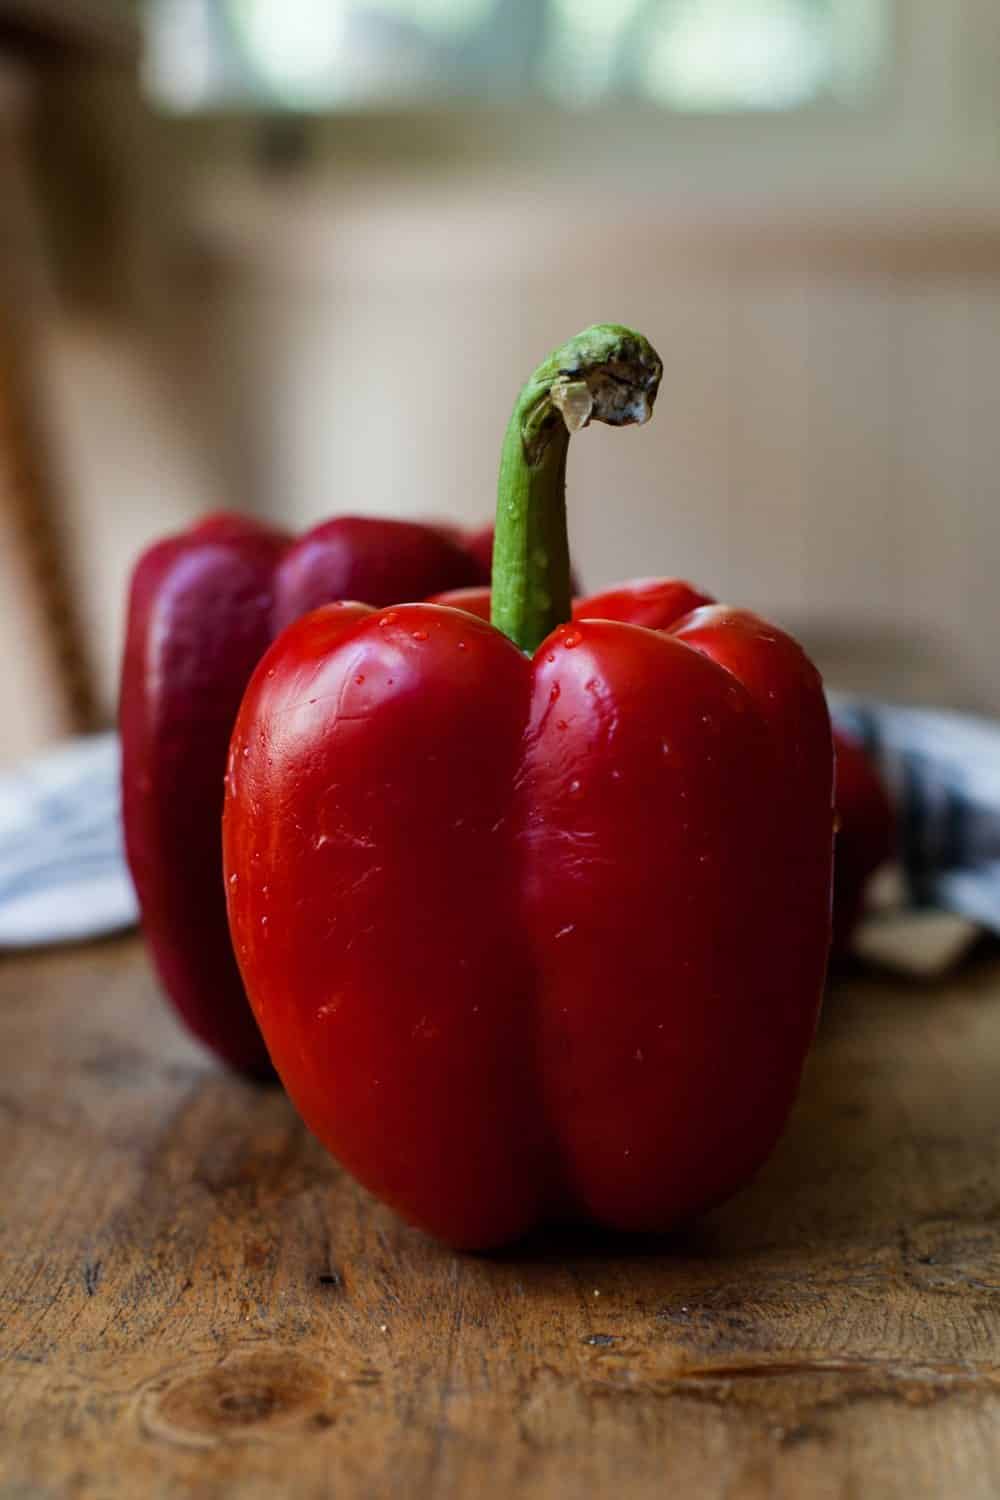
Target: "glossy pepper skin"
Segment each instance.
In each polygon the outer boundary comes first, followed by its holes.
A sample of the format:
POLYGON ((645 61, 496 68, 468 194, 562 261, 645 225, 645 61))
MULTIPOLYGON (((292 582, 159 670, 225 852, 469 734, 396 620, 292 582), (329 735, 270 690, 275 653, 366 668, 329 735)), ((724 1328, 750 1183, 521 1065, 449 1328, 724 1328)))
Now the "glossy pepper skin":
MULTIPOLYGON (((863 914, 867 887, 873 875, 891 857, 896 841, 895 818, 886 788, 861 743, 834 727, 836 829, 831 959, 843 964, 849 957, 853 935, 863 914)), ((716 602, 685 581, 674 579, 637 581, 623 589, 613 589, 573 602, 574 618, 602 617, 656 629, 668 629, 686 611, 716 602)), ((484 586, 442 592, 433 600, 490 619, 490 590, 484 586)))
MULTIPOLYGON (((240 710, 230 752, 224 823, 226 885, 233 939, 250 998, 276 1068, 304 1120, 353 1175, 410 1221, 460 1247, 494 1247, 546 1220, 585 1218, 624 1230, 662 1230, 730 1195, 760 1167, 784 1126, 817 1019, 830 933, 833 771, 829 721, 819 676, 791 638, 747 613, 698 604, 693 593, 666 630, 589 617, 558 625, 528 650, 488 623, 447 605, 415 604, 374 611, 346 602, 319 610, 286 630, 257 668, 240 710)), ((533 465, 527 505, 498 506, 498 553, 514 558, 515 585, 501 602, 516 627, 545 618, 545 599, 537 589, 520 618, 513 595, 529 592, 542 524, 505 537, 501 526, 555 496, 560 482, 536 484, 539 450, 525 445, 533 465)), ((578 344, 642 392, 650 361, 639 365, 627 330, 596 328, 537 371, 600 391, 602 372, 578 359, 578 344)))
POLYGON ((296 540, 238 515, 219 514, 150 548, 139 560, 132 578, 121 686, 120 713, 124 831, 128 858, 139 899, 145 934, 166 992, 189 1029, 224 1062, 251 1074, 271 1071, 267 1053, 247 1001, 230 941, 222 883, 221 818, 226 755, 239 703, 253 669, 280 628, 314 606, 347 593, 374 601, 423 596, 446 581, 471 584, 484 575, 480 564, 461 545, 430 526, 342 516, 317 527, 296 540))
POLYGON ((836 758, 836 798, 838 826, 834 886, 832 957, 840 963, 850 956, 852 936, 864 912, 866 891, 872 876, 891 858, 896 846, 897 835, 895 815, 885 786, 875 766, 860 742, 838 729, 834 735, 836 758))

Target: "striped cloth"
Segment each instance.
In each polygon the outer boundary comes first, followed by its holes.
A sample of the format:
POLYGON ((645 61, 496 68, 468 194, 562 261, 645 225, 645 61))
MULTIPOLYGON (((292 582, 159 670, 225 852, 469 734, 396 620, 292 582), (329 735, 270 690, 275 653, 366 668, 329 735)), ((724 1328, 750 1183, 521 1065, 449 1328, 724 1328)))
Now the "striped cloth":
POLYGON ((119 755, 117 735, 106 733, 71 741, 17 770, 0 776, 0 948, 25 947, 90 938, 126 928, 137 922, 137 907, 122 848, 119 800, 119 755))
POLYGON ((907 904, 915 910, 936 909, 951 912, 1000 935, 1000 723, 959 713, 871 704, 834 698, 830 704, 836 722, 860 739, 879 768, 898 812, 901 867, 907 904))
MULTIPOLYGON (((959 938, 969 923, 1000 935, 1000 724, 957 713, 905 708, 834 698, 834 720, 863 741, 882 771, 899 811, 903 881, 895 905, 902 903, 911 919, 923 913, 946 912, 963 919, 959 938)), ((112 732, 72 741, 17 771, 0 776, 0 949, 92 938, 126 928, 137 922, 136 902, 124 859, 120 823, 118 741, 112 732)), ((878 945, 861 940, 860 950, 880 957, 878 945)), ((964 945, 953 937, 945 952, 956 955, 964 945)), ((912 920, 901 947, 912 947, 912 920)), ((888 933, 883 905, 881 932, 888 933)))

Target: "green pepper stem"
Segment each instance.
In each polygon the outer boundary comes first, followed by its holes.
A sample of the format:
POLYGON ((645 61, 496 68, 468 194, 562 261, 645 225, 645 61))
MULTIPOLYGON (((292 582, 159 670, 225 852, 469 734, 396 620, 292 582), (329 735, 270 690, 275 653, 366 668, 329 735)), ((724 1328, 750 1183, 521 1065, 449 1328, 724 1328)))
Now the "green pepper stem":
POLYGON ((663 367, 654 349, 642 335, 618 325, 593 325, 550 355, 535 371, 517 399, 506 433, 501 458, 492 569, 491 622, 526 653, 532 653, 553 629, 571 618, 570 564, 565 499, 566 463, 570 436, 595 420, 615 426, 646 422, 651 415, 663 367))

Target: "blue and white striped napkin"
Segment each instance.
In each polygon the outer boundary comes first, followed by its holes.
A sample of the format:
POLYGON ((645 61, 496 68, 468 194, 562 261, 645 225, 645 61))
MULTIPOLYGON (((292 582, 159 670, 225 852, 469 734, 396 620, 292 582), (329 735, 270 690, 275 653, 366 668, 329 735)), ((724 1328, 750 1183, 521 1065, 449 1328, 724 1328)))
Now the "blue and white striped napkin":
POLYGON ((971 715, 832 698, 831 707, 835 721, 864 744, 890 792, 897 813, 898 861, 878 876, 870 887, 867 916, 852 939, 856 956, 917 978, 933 978, 947 971, 973 947, 984 930, 1000 936, 1000 723, 971 715))
POLYGON ((901 864, 908 904, 915 909, 933 908, 953 912, 1000 935, 1000 723, 964 714, 834 700, 831 705, 836 722, 860 739, 879 768, 897 810, 901 864))
MULTIPOLYGON (((859 953, 910 971, 932 973, 954 961, 983 928, 1000 935, 1000 723, 957 713, 905 708, 835 698, 832 705, 835 720, 863 741, 882 771, 897 806, 900 829, 900 867, 858 937, 859 953)), ((0 778, 0 949, 80 940, 127 928, 137 921, 136 902, 124 858, 120 824, 118 740, 111 732, 75 740, 0 778)))
POLYGON ((77 739, 48 752, 20 769, 0 775, 0 948, 28 947, 91 938, 124 929, 137 922, 137 904, 125 862, 121 836, 118 739, 112 732, 77 739))

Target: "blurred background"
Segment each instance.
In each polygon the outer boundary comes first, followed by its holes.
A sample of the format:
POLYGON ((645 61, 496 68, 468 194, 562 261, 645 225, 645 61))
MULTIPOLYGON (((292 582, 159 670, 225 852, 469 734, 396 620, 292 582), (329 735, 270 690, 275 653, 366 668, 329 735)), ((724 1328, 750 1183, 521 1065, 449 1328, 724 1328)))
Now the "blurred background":
POLYGON ((278 0, 0 0, 0 612, 6 684, 0 762, 113 718, 128 569, 147 542, 220 505, 272 517, 297 530, 336 512, 434 517, 474 525, 490 516, 500 441, 518 386, 548 349, 593 320, 633 323, 654 341, 666 364, 656 421, 627 435, 591 430, 570 451, 570 526, 579 570, 589 588, 635 574, 684 574, 721 597, 754 606, 802 635, 834 685, 892 699, 1000 711, 1000 498, 1000 9, 994 0, 278 0))

